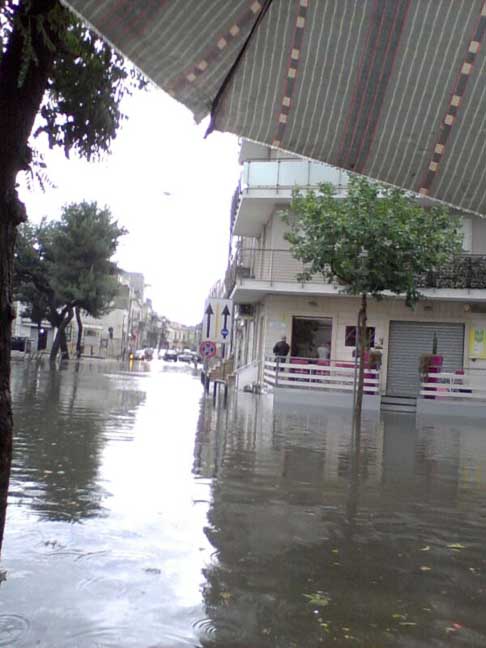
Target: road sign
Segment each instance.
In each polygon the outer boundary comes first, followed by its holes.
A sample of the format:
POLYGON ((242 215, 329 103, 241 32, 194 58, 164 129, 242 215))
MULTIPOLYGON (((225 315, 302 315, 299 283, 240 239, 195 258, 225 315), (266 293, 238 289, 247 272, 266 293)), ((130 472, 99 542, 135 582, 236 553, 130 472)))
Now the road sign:
POLYGON ((231 300, 225 299, 209 298, 205 304, 202 332, 202 340, 210 340, 219 343, 226 343, 230 341, 231 335, 232 322, 233 304, 231 300))
POLYGON ((206 340, 200 343, 199 350, 200 354, 203 359, 208 359, 213 357, 216 355, 217 349, 216 344, 212 341, 206 340))

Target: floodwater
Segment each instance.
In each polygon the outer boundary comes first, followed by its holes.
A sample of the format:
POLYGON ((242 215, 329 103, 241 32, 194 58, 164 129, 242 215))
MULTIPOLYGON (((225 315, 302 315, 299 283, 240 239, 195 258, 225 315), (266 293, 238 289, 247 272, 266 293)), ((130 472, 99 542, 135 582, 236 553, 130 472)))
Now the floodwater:
POLYGON ((0 573, 0 646, 55 648, 139 647, 144 648, 312 648, 319 645, 381 647, 486 646, 486 425, 448 421, 415 423, 414 416, 399 414, 365 421, 358 453, 352 441, 349 418, 336 413, 294 408, 273 413, 268 397, 242 394, 225 410, 203 405, 200 382, 190 369, 156 362, 128 367, 74 362, 65 370, 51 372, 48 368, 18 363, 12 371, 16 421, 16 446, 7 527, 0 573))

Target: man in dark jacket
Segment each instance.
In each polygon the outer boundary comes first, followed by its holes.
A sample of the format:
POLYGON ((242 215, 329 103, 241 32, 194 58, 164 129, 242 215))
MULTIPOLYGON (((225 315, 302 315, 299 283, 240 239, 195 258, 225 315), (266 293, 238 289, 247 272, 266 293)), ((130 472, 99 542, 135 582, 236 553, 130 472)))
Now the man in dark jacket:
POLYGON ((290 348, 286 340, 286 336, 282 336, 281 340, 275 344, 273 348, 273 352, 278 359, 283 360, 285 359, 289 352, 290 348))

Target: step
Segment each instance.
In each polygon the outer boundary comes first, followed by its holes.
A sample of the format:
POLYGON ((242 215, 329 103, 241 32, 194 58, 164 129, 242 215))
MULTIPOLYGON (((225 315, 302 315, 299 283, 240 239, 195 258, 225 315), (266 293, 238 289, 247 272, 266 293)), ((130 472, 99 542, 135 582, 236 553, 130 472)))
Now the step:
POLYGON ((417 401, 416 397, 398 396, 392 396, 384 395, 381 399, 381 410, 384 411, 407 412, 416 412, 417 401))

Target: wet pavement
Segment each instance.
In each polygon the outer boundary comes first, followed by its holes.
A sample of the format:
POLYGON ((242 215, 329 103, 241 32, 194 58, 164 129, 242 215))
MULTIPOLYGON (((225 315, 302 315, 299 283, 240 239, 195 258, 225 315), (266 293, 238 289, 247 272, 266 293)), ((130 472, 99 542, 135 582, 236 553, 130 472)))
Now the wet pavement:
POLYGON ((55 648, 121 647, 308 648, 321 645, 379 647, 486 646, 486 424, 422 420, 402 413, 365 421, 358 452, 352 438, 349 418, 335 412, 292 408, 272 412, 269 397, 240 394, 225 411, 203 404, 200 382, 189 367, 139 362, 131 369, 108 363, 74 363, 60 372, 32 364, 15 363, 12 378, 16 420, 16 445, 5 542, 0 570, 0 646, 55 648))

